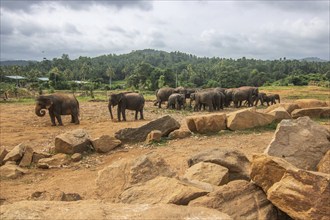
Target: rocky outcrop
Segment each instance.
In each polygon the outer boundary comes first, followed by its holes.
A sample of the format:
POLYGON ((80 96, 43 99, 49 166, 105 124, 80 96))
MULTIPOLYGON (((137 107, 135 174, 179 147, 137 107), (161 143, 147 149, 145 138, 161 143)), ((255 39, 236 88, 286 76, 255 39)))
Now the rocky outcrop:
POLYGON ((304 169, 316 171, 316 167, 319 162, 322 158, 325 153, 330 149, 330 132, 325 128, 317 123, 313 121, 308 117, 302 117, 295 120, 282 120, 278 125, 273 139, 265 151, 266 154, 283 158, 299 168, 304 169))
POLYGON ((201 162, 192 166, 188 169, 186 171, 183 177, 189 181, 194 180, 200 181, 201 182, 205 182, 217 186, 226 184, 229 180, 229 176, 228 169, 215 163, 201 162))
POLYGON ((282 107, 277 107, 279 108, 276 108, 268 113, 269 114, 274 116, 275 117, 275 121, 278 122, 279 122, 284 119, 292 119, 291 115, 282 107))
POLYGON ((120 140, 126 142, 143 142, 145 141, 147 136, 150 132, 154 130, 158 130, 162 132, 162 136, 166 136, 173 131, 180 128, 180 124, 175 119, 168 115, 167 115, 152 121, 140 127, 136 128, 125 128, 120 130, 115 133, 115 137, 120 140))
POLYGON ((322 101, 315 99, 297 99, 299 100, 295 100, 294 103, 296 104, 301 108, 305 108, 322 107, 326 107, 327 105, 328 104, 324 101, 322 101))
POLYGON ((69 220, 108 219, 132 219, 136 220, 153 219, 207 219, 228 220, 232 219, 226 214, 215 210, 202 207, 196 207, 180 206, 168 204, 159 204, 155 205, 145 204, 121 204, 105 203, 104 201, 94 200, 82 200, 80 201, 72 202, 50 201, 23 201, 1 206, 0 213, 0 219, 46 219, 69 220))
POLYGON ((112 150, 117 147, 121 144, 121 141, 115 138, 108 135, 102 135, 101 137, 94 139, 91 140, 91 142, 96 152, 101 153, 106 153, 112 150))
POLYGON ((265 109, 264 113, 268 113, 280 107, 283 107, 289 114, 296 109, 299 109, 300 108, 298 104, 294 103, 281 103, 273 105, 272 105, 268 107, 266 108, 268 109, 265 109))
POLYGON ((325 173, 308 171, 297 168, 283 159, 266 155, 256 155, 253 159, 251 169, 251 179, 265 191, 267 195, 267 199, 271 201, 274 205, 283 211, 291 217, 295 219, 328 219, 330 212, 329 200, 330 190, 330 175, 325 173))
POLYGON ((191 116, 186 117, 186 121, 188 128, 191 132, 198 133, 207 133, 218 132, 221 130, 225 130, 226 128, 226 114, 220 113, 222 114, 216 113, 214 114, 191 116))
POLYGON ((259 112, 257 112, 255 108, 251 108, 247 109, 243 109, 235 112, 233 112, 227 115, 227 125, 228 129, 233 130, 242 130, 257 127, 264 126, 272 123, 275 119, 275 117, 271 115, 259 112))
POLYGON ((156 155, 144 155, 132 161, 130 160, 124 160, 116 162, 105 168, 98 173, 98 177, 96 181, 97 188, 97 193, 103 198, 109 201, 118 201, 118 197, 125 189, 130 187, 138 183, 143 183, 156 177, 159 176, 173 177, 175 174, 170 168, 168 164, 160 157, 156 155))
POLYGON ((190 201, 199 197, 207 194, 207 192, 198 188, 188 185, 181 181, 173 178, 163 177, 157 177, 144 183, 133 186, 123 192, 120 196, 120 200, 122 203, 139 204, 153 204, 162 203, 182 205, 187 205, 190 201))
POLYGON ((2 165, 4 161, 5 156, 9 153, 8 152, 7 150, 4 146, 0 146, 0 165, 2 165))
POLYGON ((90 137, 88 133, 83 129, 75 129, 77 130, 70 131, 62 134, 55 137, 55 151, 58 153, 72 154, 75 153, 81 153, 85 151, 89 151, 92 149, 91 146, 90 137))
POLYGON ((186 130, 176 130, 174 131, 169 134, 169 138, 172 139, 181 139, 191 136, 192 133, 190 131, 186 130))
POLYGON ((277 213, 277 209, 268 201, 266 196, 264 192, 257 186, 254 183, 243 180, 236 180, 229 183, 218 188, 216 191, 212 192, 205 196, 196 199, 190 202, 189 206, 195 206, 211 208, 216 209, 229 215, 234 219, 258 219, 262 220, 267 219, 278 219, 277 213))
POLYGON ((0 179, 15 179, 19 177, 20 177, 26 173, 27 173, 27 170, 25 170, 14 164, 6 164, 0 167, 0 179))
POLYGON ((291 114, 292 116, 292 118, 296 118, 306 116, 313 118, 330 118, 330 107, 315 107, 311 108, 307 108, 299 109, 294 110, 291 114))
POLYGON ((188 164, 190 167, 200 162, 207 162, 214 163, 227 168, 229 171, 229 181, 240 179, 250 180, 249 174, 250 172, 250 162, 247 158, 242 152, 228 148, 216 148, 214 149, 207 150, 197 154, 188 160, 188 164))
POLYGON ((146 144, 150 144, 154 142, 158 142, 160 141, 162 136, 162 132, 158 130, 154 130, 152 131, 148 134, 145 142, 146 144))
POLYGON ((330 174, 330 150, 328 150, 327 153, 326 153, 318 164, 317 166, 317 170, 318 172, 322 172, 325 173, 330 174))
POLYGON ((6 163, 8 161, 15 161, 16 163, 20 161, 24 154, 25 149, 27 146, 26 144, 22 143, 16 146, 10 151, 9 151, 8 155, 7 153, 4 159, 3 158, 3 163, 6 163))

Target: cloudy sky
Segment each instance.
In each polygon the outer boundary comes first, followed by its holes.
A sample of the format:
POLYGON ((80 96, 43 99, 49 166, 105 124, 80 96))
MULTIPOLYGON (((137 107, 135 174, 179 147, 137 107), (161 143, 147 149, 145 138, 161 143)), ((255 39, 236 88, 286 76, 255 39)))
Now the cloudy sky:
POLYGON ((67 53, 72 60, 81 56, 93 57, 110 53, 121 54, 148 48, 167 51, 179 51, 200 56, 234 58, 246 57, 260 59, 278 59, 282 57, 299 59, 306 57, 317 57, 329 60, 330 43, 329 16, 330 5, 329 0, 317 0, 245 1, 202 0, 196 1, 138 1, 92 1, 88 0, 80 1, 39 1, 1 0, 1 60, 15 60, 19 59, 32 60, 52 59, 67 53))

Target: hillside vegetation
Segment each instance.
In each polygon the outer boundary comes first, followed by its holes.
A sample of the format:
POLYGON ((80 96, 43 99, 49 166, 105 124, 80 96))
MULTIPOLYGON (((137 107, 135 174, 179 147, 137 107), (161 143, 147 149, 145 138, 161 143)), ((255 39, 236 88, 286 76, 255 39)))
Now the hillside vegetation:
POLYGON ((74 90, 79 86, 76 81, 89 82, 82 87, 89 87, 89 89, 99 89, 130 88, 153 91, 163 86, 208 87, 237 87, 245 85, 258 86, 281 85, 279 86, 296 85, 316 85, 329 87, 330 73, 330 62, 312 62, 304 60, 288 60, 284 58, 277 60, 264 60, 248 59, 244 57, 236 60, 214 57, 210 58, 206 57, 198 57, 193 55, 180 52, 167 52, 148 49, 145 50, 133 51, 128 54, 118 55, 114 54, 104 55, 95 58, 87 57, 81 57, 71 60, 67 54, 63 54, 61 58, 55 58, 52 60, 45 59, 40 62, 30 62, 26 66, 13 65, 1 66, 0 73, 2 83, 11 81, 5 78, 6 75, 18 75, 28 77, 25 81, 19 82, 24 86, 29 86, 34 88, 51 89, 70 89, 74 90), (42 82, 37 80, 38 77, 49 77, 49 82, 42 82))

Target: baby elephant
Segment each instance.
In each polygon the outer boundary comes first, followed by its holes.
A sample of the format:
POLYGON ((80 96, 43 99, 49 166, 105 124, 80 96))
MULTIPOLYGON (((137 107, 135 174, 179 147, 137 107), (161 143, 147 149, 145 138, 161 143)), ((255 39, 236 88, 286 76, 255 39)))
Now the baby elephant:
POLYGON ((174 93, 175 94, 171 94, 168 99, 167 108, 181 110, 181 107, 185 107, 186 102, 185 97, 185 95, 184 94, 174 93))
POLYGON ((113 107, 118 105, 117 111, 118 121, 121 121, 121 114, 123 118, 123 121, 126 121, 126 117, 125 113, 126 109, 131 110, 135 110, 135 120, 137 120, 137 115, 139 111, 140 113, 140 120, 144 119, 143 116, 143 110, 145 102, 144 96, 138 93, 130 92, 126 92, 128 93, 111 94, 109 100, 108 108, 110 113, 111 119, 113 119, 112 109, 111 106, 113 106, 113 107))

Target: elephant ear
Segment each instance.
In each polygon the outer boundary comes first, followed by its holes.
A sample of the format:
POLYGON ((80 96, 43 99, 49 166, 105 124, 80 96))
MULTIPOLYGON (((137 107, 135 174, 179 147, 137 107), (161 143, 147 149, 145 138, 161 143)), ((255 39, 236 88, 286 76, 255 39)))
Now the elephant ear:
POLYGON ((122 101, 125 95, 124 93, 119 93, 118 96, 118 102, 122 101))
POLYGON ((47 97, 45 100, 46 108, 48 109, 53 105, 53 101, 51 97, 47 97))

